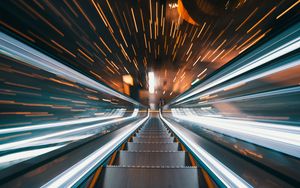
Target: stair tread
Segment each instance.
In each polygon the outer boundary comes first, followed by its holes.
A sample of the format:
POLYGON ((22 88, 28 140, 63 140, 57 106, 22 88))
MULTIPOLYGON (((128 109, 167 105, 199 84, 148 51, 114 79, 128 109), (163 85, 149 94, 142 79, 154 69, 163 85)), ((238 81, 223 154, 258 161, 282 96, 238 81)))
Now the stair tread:
POLYGON ((170 133, 163 131, 165 132, 139 132, 135 135, 172 135, 170 133))
POLYGON ((145 165, 108 165, 104 167, 109 168, 151 168, 160 169, 164 168, 171 169, 178 169, 185 168, 183 169, 189 168, 193 169, 197 169, 200 167, 194 166, 168 166, 160 165, 162 166, 157 165, 153 166, 155 165, 147 165, 149 166, 145 165))
POLYGON ((138 152, 132 151, 120 151, 119 154, 119 159, 117 162, 118 165, 133 165, 138 166, 142 165, 147 166, 182 166, 186 165, 186 152, 182 151, 159 152, 158 151, 154 152, 144 151, 145 152, 137 151, 138 152))
POLYGON ((119 188, 123 187, 132 188, 137 188, 141 187, 148 188, 158 187, 165 188, 165 187, 180 188, 184 187, 186 188, 199 187, 198 176, 198 172, 197 168, 191 167, 181 167, 167 168, 155 167, 145 168, 114 166, 105 167, 103 180, 101 186, 107 188, 119 188))
POLYGON ((174 140, 174 138, 173 137, 167 138, 143 138, 133 137, 133 142, 173 142, 174 140))
POLYGON ((130 143, 144 144, 171 144, 175 142, 171 141, 173 142, 169 142, 155 141, 134 141, 136 142, 132 142, 130 143))
POLYGON ((157 135, 153 136, 144 136, 138 135, 135 137, 140 138, 171 138, 171 136, 164 136, 166 135, 156 136, 157 135))
POLYGON ((144 133, 151 132, 155 132, 168 133, 169 131, 168 130, 164 130, 152 129, 148 129, 144 130, 140 130, 137 132, 146 132, 144 133))
POLYGON ((178 143, 137 143, 129 142, 127 143, 128 151, 133 150, 137 151, 150 150, 154 151, 157 150, 163 150, 174 151, 178 151, 179 145, 178 147, 178 143))

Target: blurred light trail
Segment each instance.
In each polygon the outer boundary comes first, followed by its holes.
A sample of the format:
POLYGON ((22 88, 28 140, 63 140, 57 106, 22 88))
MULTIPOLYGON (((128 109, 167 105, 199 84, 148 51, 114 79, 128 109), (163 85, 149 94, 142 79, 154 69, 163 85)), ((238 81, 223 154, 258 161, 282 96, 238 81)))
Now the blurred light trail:
POLYGON ((218 78, 214 78, 214 80, 207 84, 202 87, 198 88, 179 98, 173 102, 179 102, 192 96, 199 93, 211 88, 249 71, 255 68, 271 61, 284 55, 299 49, 300 45, 300 39, 299 35, 300 31, 300 23, 298 23, 273 39, 264 44, 256 49, 251 53, 244 56, 238 60, 238 64, 241 66, 225 74, 218 78))
POLYGON ((296 157, 300 158, 300 127, 283 125, 251 121, 231 119, 219 117, 209 117, 198 115, 191 109, 186 109, 172 109, 172 115, 176 118, 187 121, 195 123, 197 125, 210 130, 243 140, 259 145, 282 152, 296 157))
POLYGON ((112 114, 108 116, 96 117, 88 118, 84 118, 76 120, 72 120, 68 121, 58 122, 46 124, 36 125, 29 125, 21 127, 9 128, 0 129, 0 134, 7 134, 19 132, 29 131, 45 129, 50 128, 54 128, 62 126, 74 125, 78 124, 95 122, 97 121, 113 119, 122 117, 124 114, 126 109, 116 109, 112 114))
POLYGON ((10 166, 16 163, 18 163, 27 159, 35 157, 43 154, 60 148, 66 145, 59 145, 61 146, 56 146, 39 149, 35 149, 27 151, 18 152, 16 153, 10 154, 3 156, 0 157, 0 169, 2 169, 8 166, 10 166))
POLYGON ((197 83, 197 82, 201 80, 197 78, 197 79, 192 82, 191 85, 193 85, 197 83))
POLYGON ((71 134, 80 134, 85 133, 92 130, 99 128, 103 126, 111 124, 128 120, 136 117, 137 115, 138 110, 134 110, 134 111, 131 116, 126 117, 112 120, 90 125, 82 126, 84 127, 75 128, 68 130, 60 131, 44 135, 40 136, 34 136, 31 138, 29 138, 18 141, 7 143, 1 144, 0 147, 0 151, 4 151, 9 150, 23 148, 25 144, 26 144, 37 141, 44 140, 47 142, 47 140, 52 138, 59 137, 65 137, 71 134))
POLYGON ((105 93, 116 96, 116 97, 120 98, 137 105, 141 105, 138 102, 115 91, 101 84, 74 70, 51 58, 36 50, 25 44, 24 44, 1 32, 0 35, 0 51, 1 53, 16 59, 22 60, 22 61, 34 66, 55 74, 62 77, 75 82, 105 93))
MULTIPOLYGON (((300 93, 300 86, 294 86, 296 87, 282 89, 278 90, 270 91, 266 92, 258 93, 253 94, 244 96, 229 98, 221 99, 217 99, 210 101, 205 101, 197 103, 200 105, 211 105, 219 103, 227 103, 236 101, 240 101, 260 98, 263 97, 270 97, 270 98, 277 95, 282 95, 282 96, 290 94, 295 94, 300 93)), ((211 107, 203 107, 200 109, 207 109, 207 108, 211 109, 211 107)))
POLYGON ((300 0, 297 0, 296 2, 284 11, 279 15, 275 18, 278 19, 284 15, 294 7, 298 4, 300 3, 300 0))
POLYGON ((149 111, 147 117, 144 118, 140 120, 134 122, 124 127, 124 131, 123 131, 117 135, 107 143, 74 165, 60 174, 44 185, 41 187, 46 188, 51 188, 66 187, 70 188, 76 185, 83 178, 91 173, 94 168, 99 164, 104 161, 109 154, 110 154, 124 142, 129 136, 149 118, 149 111))
MULTIPOLYGON (((278 73, 282 71, 286 71, 289 69, 295 68, 300 65, 300 55, 297 55, 293 57, 283 61, 284 62, 279 65, 275 66, 275 64, 271 69, 258 72, 255 73, 238 80, 238 81, 231 83, 225 84, 220 87, 210 90, 206 92, 201 93, 201 95, 197 95, 198 99, 200 96, 200 98, 211 95, 218 92, 230 90, 230 89, 238 87, 259 79, 278 73)), ((183 102, 187 102, 193 99, 194 99, 194 97, 192 98, 183 102)))
POLYGON ((183 133, 179 128, 175 126, 163 117, 163 116, 160 111, 160 117, 167 125, 180 139, 198 158, 199 160, 205 164, 207 168, 211 170, 214 175, 216 175, 225 187, 247 188, 253 187, 249 184, 238 175, 236 174, 217 159, 205 150, 198 144, 193 141, 188 135, 183 133))
MULTIPOLYGON (((31 151, 31 148, 29 147, 43 147, 47 148, 54 144, 57 145, 66 145, 70 143, 71 142, 73 142, 87 138, 92 136, 96 134, 85 134, 83 135, 67 135, 63 137, 54 138, 50 138, 46 140, 40 140, 27 143, 26 143, 22 145, 22 149, 27 148, 29 148, 28 152, 29 151, 31 151)), ((17 148, 15 149, 20 149, 21 148, 17 148)), ((14 150, 16 151, 18 150, 14 150)), ((5 154, 4 156, 6 156, 5 154)))
MULTIPOLYGON (((297 9, 299 1, 289 0, 282 2, 263 0, 258 3, 254 2, 244 1, 237 6, 229 6, 233 1, 227 2, 224 8, 231 14, 224 16, 220 9, 204 13, 199 6, 188 6, 186 10, 190 13, 198 24, 192 25, 182 19, 177 9, 168 7, 169 2, 161 1, 150 1, 146 3, 131 1, 116 1, 108 0, 103 3, 97 0, 92 0, 85 4, 79 1, 43 2, 31 1, 27 2, 17 2, 9 0, 0 7, 3 14, 0 23, 6 33, 11 32, 43 51, 49 53, 58 59, 62 59, 61 63, 74 67, 84 74, 102 82, 119 91, 124 93, 121 75, 132 74, 135 85, 142 85, 142 90, 147 90, 146 83, 146 73, 154 69, 155 75, 165 82, 170 77, 160 74, 158 70, 162 67, 169 69, 169 75, 175 76, 177 69, 188 72, 189 76, 175 81, 174 89, 171 84, 167 84, 165 89, 168 93, 174 90, 174 96, 186 90, 204 68, 208 68, 207 77, 244 51, 259 41, 267 40, 272 35, 297 19, 297 9), (186 82, 185 87, 179 87, 182 82, 186 82), (251 33, 244 34, 251 28, 251 33), (215 19, 221 15, 223 19, 215 19), (255 34, 259 31, 261 35, 255 34), (18 11, 9 10, 14 9, 18 11)), ((164 95, 168 99, 172 99, 168 95, 164 95)), ((192 2, 185 1, 183 4, 192 2)))

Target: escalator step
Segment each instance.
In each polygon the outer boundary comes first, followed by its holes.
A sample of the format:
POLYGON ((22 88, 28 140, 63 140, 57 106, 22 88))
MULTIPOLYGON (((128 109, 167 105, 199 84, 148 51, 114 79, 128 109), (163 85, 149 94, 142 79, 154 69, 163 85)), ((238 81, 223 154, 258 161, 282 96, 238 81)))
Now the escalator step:
POLYGON ((167 128, 162 126, 159 126, 155 127, 143 127, 139 130, 167 130, 167 128))
POLYGON ((138 133, 152 134, 155 133, 160 134, 169 133, 169 131, 167 130, 140 130, 138 133))
POLYGON ((178 143, 165 143, 167 144, 161 143, 160 144, 154 143, 138 143, 128 142, 127 145, 129 151, 178 151, 179 147, 178 143))
POLYGON ((169 131, 166 129, 162 129, 164 128, 158 129, 152 129, 144 128, 146 129, 141 129, 140 132, 144 132, 153 131, 169 131))
POLYGON ((162 143, 164 142, 169 143, 174 141, 174 137, 166 138, 143 138, 133 137, 133 142, 139 143, 150 142, 162 142, 162 143))
POLYGON ((135 136, 138 138, 171 138, 171 136, 161 135, 149 135, 145 136, 141 135, 143 136, 140 135, 135 136))
POLYGON ((192 167, 170 168, 150 168, 152 167, 144 168, 129 167, 113 166, 107 166, 104 171, 104 175, 99 187, 110 188, 153 188, 157 187, 162 188, 192 188, 199 187, 198 172, 197 168, 192 167))
POLYGON ((153 129, 166 128, 165 126, 161 125, 148 125, 141 127, 144 128, 148 128, 153 129))
POLYGON ((165 132, 140 132, 135 134, 137 135, 135 136, 169 136, 172 134, 165 132))
POLYGON ((187 164, 186 161, 186 152, 182 151, 161 152, 157 152, 153 151, 149 152, 149 151, 142 152, 134 151, 120 151, 119 160, 117 161, 117 165, 141 166, 184 166, 187 164))

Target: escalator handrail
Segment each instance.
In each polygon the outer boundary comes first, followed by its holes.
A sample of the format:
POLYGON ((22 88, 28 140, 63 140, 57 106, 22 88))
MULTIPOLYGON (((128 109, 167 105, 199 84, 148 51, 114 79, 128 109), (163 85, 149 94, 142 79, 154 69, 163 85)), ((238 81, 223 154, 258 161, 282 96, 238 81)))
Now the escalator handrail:
POLYGON ((133 125, 128 125, 126 130, 120 133, 114 138, 98 149, 63 172, 42 186, 44 188, 68 187, 72 187, 77 185, 81 183, 84 179, 86 177, 91 174, 96 167, 100 164, 110 155, 131 135, 144 123, 148 120, 149 116, 149 111, 147 116, 138 122, 133 125))
POLYGON ((187 146, 192 153, 196 156, 198 160, 202 162, 218 179, 224 186, 228 187, 232 187, 247 188, 252 187, 252 186, 239 176, 232 171, 218 160, 201 147, 200 145, 196 143, 191 139, 189 139, 189 136, 185 134, 163 117, 160 110, 159 116, 162 120, 172 131, 179 139, 183 144, 187 146))

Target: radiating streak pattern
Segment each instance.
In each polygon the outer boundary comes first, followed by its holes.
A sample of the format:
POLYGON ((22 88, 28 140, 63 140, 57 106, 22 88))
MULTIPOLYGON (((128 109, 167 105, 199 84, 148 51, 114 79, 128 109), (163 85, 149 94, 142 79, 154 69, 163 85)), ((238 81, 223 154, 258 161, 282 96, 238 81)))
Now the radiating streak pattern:
POLYGON ((3 54, 10 56, 14 58, 19 59, 27 63, 53 73, 57 75, 73 81, 87 86, 96 90, 110 94, 135 104, 139 106, 139 103, 130 98, 127 97, 91 79, 79 73, 53 59, 30 47, 16 40, 1 32, 0 35, 0 49, 3 54))
POLYGON ((291 28, 273 39, 273 40, 268 42, 262 46, 256 49, 250 54, 243 57, 242 59, 238 60, 241 65, 239 68, 227 73, 227 74, 223 75, 219 78, 214 78, 214 81, 206 85, 191 92, 175 100, 175 102, 179 102, 192 96, 199 93, 211 88, 217 85, 227 81, 242 74, 271 61, 284 55, 299 49, 300 43, 300 39, 299 35, 300 31, 300 24, 297 24, 291 28))
MULTIPOLYGON (((201 71, 207 67, 207 77, 214 71, 219 69, 237 56, 261 41, 267 38, 271 32, 279 29, 287 23, 297 19, 297 9, 300 1, 290 0, 280 2, 263 0, 258 2, 242 1, 236 6, 234 1, 219 3, 218 6, 223 6, 222 10, 203 11, 200 7, 191 6, 195 9, 188 8, 187 11, 191 13, 194 24, 191 24, 180 16, 177 9, 179 4, 169 1, 157 1, 137 2, 126 0, 122 1, 100 0, 93 0, 86 3, 78 1, 45 2, 29 1, 24 2, 8 1, 1 7, 4 16, 0 23, 4 28, 15 33, 29 42, 53 54, 60 59, 64 59, 66 64, 78 67, 86 74, 109 85, 119 91, 124 91, 122 87, 122 75, 127 74, 132 75, 136 84, 147 90, 146 75, 154 66, 169 71, 173 76, 178 73, 183 74, 188 72, 190 76, 174 80, 174 85, 168 85, 166 93, 178 94, 188 89, 201 71), (201 60, 193 64, 201 55, 201 60), (194 68, 189 68, 192 63, 194 68), (220 17, 224 19, 215 19, 220 17), (48 31, 49 35, 45 35, 48 31)), ((167 80, 167 75, 159 75, 162 79, 167 80)), ((184 1, 184 5, 191 2, 184 1)))
POLYGON ((0 1, 0 160, 1 178, 15 169, 22 171, 12 178, 19 180, 19 175, 34 178, 51 171, 43 165, 65 157, 76 150, 81 154, 87 151, 74 163, 64 162, 67 167, 62 173, 57 173, 52 180, 42 181, 45 187, 73 187, 89 178, 100 165, 141 125, 149 119, 149 111, 140 101, 155 108, 153 100, 157 100, 162 109, 160 116, 163 121, 194 155, 216 181, 227 187, 250 187, 262 184, 249 174, 259 172, 265 177, 270 177, 275 182, 266 179, 267 185, 295 185, 299 178, 290 165, 297 167, 300 156, 300 59, 300 41, 299 0, 271 1, 264 0, 256 1, 239 0, 223 2, 202 1, 211 6, 209 11, 200 1, 184 0, 179 2, 186 10, 190 18, 186 18, 178 7, 178 3, 171 0, 162 1, 154 0, 137 1, 123 0, 92 0, 84 3, 78 0, 57 2, 32 0, 24 1, 0 1), (210 148, 197 143, 184 132, 187 127, 208 144, 210 148), (86 144, 110 137, 107 143, 88 152, 86 144), (250 168, 240 174, 240 167, 232 168, 232 158, 250 168), (124 75, 132 79, 130 86, 124 82, 124 75), (38 172, 33 176, 31 162, 38 172), (226 156, 217 156, 224 151, 231 153, 226 156), (30 170, 23 174, 25 166, 30 170), (172 124, 173 120, 183 124, 172 124))

